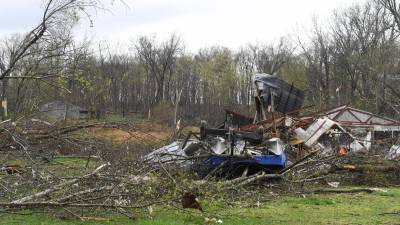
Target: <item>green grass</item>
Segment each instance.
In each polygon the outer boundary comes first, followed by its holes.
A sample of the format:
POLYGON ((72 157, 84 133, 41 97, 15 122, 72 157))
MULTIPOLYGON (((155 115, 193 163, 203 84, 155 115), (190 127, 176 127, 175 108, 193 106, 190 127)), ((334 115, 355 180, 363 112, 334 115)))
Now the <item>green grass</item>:
POLYGON ((275 200, 261 203, 258 208, 253 201, 252 208, 247 204, 243 206, 239 203, 232 207, 227 205, 222 202, 215 202, 211 203, 203 202, 203 207, 206 211, 208 215, 203 215, 194 210, 187 210, 186 212, 176 209, 163 209, 158 207, 155 211, 151 220, 145 211, 135 213, 138 218, 134 220, 118 216, 111 217, 109 222, 89 221, 82 221, 74 219, 62 220, 48 214, 36 214, 25 216, 5 214, 0 214, 0 224, 41 224, 45 225, 50 224, 141 224, 169 224, 173 225, 178 224, 204 224, 204 217, 223 219, 223 224, 400 224, 400 188, 393 188, 385 192, 375 192, 371 194, 364 193, 354 194, 340 194, 297 196, 293 196, 281 197, 275 200))
POLYGON ((98 160, 91 158, 88 164, 87 159, 78 157, 59 157, 61 158, 54 157, 47 165, 47 169, 54 174, 60 176, 78 176, 83 175, 91 171, 96 168, 99 164, 98 160))

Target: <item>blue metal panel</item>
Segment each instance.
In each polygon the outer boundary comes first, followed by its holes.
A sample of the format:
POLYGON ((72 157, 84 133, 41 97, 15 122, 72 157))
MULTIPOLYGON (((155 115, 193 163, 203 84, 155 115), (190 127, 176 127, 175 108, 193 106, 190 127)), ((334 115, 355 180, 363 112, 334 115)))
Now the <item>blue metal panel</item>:
MULTIPOLYGON (((280 154, 282 155, 262 155, 252 156, 252 158, 240 160, 233 162, 236 164, 247 164, 252 165, 252 164, 261 166, 266 168, 271 167, 279 167, 284 168, 285 166, 286 161, 286 157, 284 153, 280 154)), ((205 163, 205 164, 213 166, 217 166, 221 164, 223 162, 228 159, 226 156, 212 156, 203 162, 205 163)))

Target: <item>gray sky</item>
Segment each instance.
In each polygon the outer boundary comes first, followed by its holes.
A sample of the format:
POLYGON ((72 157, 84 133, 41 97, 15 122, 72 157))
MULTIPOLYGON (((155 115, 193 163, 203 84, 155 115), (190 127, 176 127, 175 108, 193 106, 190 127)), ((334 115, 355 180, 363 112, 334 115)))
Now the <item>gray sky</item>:
MULTIPOLYGON (((189 51, 196 51, 203 46, 221 45, 235 49, 248 43, 277 41, 281 36, 294 36, 298 34, 304 34, 311 26, 313 16, 322 21, 329 17, 334 9, 347 7, 357 2, 364 2, 365 0, 226 0, 124 0, 128 7, 117 1, 112 5, 105 5, 111 11, 99 11, 93 14, 94 26, 90 27, 88 21, 83 20, 75 32, 79 38, 87 37, 94 41, 106 41, 112 46, 126 47, 139 35, 156 35, 157 39, 161 40, 173 33, 179 34, 189 51)), ((18 32, 28 31, 39 21, 42 9, 42 0, 0 0, 0 36, 18 32)), ((112 0, 105 0, 102 2, 112 2, 112 0)))

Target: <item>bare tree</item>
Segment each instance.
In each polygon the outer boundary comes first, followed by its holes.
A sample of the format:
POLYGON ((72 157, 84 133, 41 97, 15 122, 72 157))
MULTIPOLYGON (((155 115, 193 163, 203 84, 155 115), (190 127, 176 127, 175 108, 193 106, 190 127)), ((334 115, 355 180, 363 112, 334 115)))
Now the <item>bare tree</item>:
POLYGON ((379 93, 372 87, 376 87, 379 71, 388 66, 382 66, 387 62, 393 61, 394 57, 391 53, 395 49, 395 36, 390 21, 387 17, 387 11, 380 5, 373 2, 368 2, 362 5, 355 5, 345 10, 339 12, 335 12, 334 17, 332 31, 332 35, 335 47, 335 69, 337 74, 336 79, 340 94, 344 99, 351 95, 353 104, 361 98, 366 106, 377 99, 373 96, 379 93), (360 98, 353 98, 358 95, 360 98))
POLYGON ((236 54, 235 59, 238 72, 243 78, 244 84, 242 88, 241 87, 242 95, 241 93, 242 101, 242 102, 250 106, 250 105, 252 101, 253 88, 252 81, 252 76, 256 70, 255 66, 256 64, 252 49, 253 47, 252 45, 248 45, 247 47, 240 49, 240 51, 236 54))
POLYGON ((313 99, 313 103, 314 102, 318 101, 319 108, 326 108, 330 106, 331 102, 330 95, 331 91, 331 87, 333 56, 333 49, 332 42, 327 32, 323 31, 321 27, 314 20, 314 33, 309 48, 305 47, 303 43, 299 43, 303 50, 303 55, 305 56, 306 62, 308 68, 306 73, 310 87, 310 90, 312 94, 312 98, 317 97, 318 100, 313 99))
POLYGON ((157 45, 154 38, 145 37, 145 36, 139 38, 137 43, 135 44, 135 48, 140 60, 144 63, 149 74, 155 78, 156 82, 156 87, 155 91, 156 101, 164 100, 165 96, 165 81, 167 74, 171 72, 176 61, 177 56, 182 50, 181 42, 178 36, 172 35, 169 39, 160 45, 157 45))
POLYGON ((277 73, 282 66, 289 61, 293 51, 294 50, 289 47, 287 39, 281 38, 278 45, 251 45, 250 48, 253 53, 254 58, 256 67, 258 72, 262 73, 266 73, 273 74, 277 73))
POLYGON ((381 5, 386 9, 389 11, 392 16, 393 19, 397 26, 399 33, 400 31, 400 3, 397 2, 397 0, 376 0, 377 3, 381 5))

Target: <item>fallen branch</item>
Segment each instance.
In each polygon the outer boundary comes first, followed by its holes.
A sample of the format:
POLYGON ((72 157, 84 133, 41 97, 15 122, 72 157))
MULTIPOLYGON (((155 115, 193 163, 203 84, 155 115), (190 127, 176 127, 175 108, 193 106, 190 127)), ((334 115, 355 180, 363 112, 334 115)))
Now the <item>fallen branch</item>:
POLYGON ((297 161, 291 165, 281 170, 281 171, 278 173, 282 175, 286 173, 297 166, 297 165, 313 156, 318 152, 321 150, 315 150, 313 151, 301 159, 297 161))
POLYGON ((264 172, 259 175, 249 177, 243 181, 236 185, 235 186, 235 187, 239 187, 244 186, 253 182, 264 179, 279 178, 282 176, 279 174, 267 174, 264 172))
POLYGON ((57 191, 66 186, 71 185, 77 182, 81 179, 87 178, 92 176, 98 173, 100 170, 109 165, 110 164, 102 164, 102 165, 98 167, 92 172, 80 178, 73 179, 63 183, 59 184, 56 185, 41 192, 31 195, 27 196, 17 200, 12 201, 11 204, 19 204, 33 200, 33 199, 41 197, 51 193, 57 191))
POLYGON ((207 180, 206 181, 210 179, 217 171, 226 165, 229 161, 230 160, 226 160, 224 161, 219 165, 216 167, 203 178, 203 180, 207 180))
POLYGON ((376 189, 372 188, 357 188, 353 189, 319 189, 311 191, 311 193, 355 193, 364 192, 371 193, 376 191, 376 189))
POLYGON ((240 177, 233 180, 227 181, 225 181, 223 185, 227 188, 223 188, 225 189, 229 189, 234 186, 235 187, 240 187, 256 181, 264 179, 279 178, 282 176, 279 174, 267 174, 263 171, 264 172, 260 172, 248 177, 240 177))
POLYGON ((156 203, 151 203, 143 205, 135 206, 127 206, 108 204, 87 204, 67 203, 47 202, 34 202, 14 203, 8 203, 0 202, 0 206, 2 207, 15 208, 30 208, 51 207, 75 207, 84 208, 93 207, 114 208, 124 208, 128 209, 141 208, 147 207, 150 205, 152 205, 156 203))
POLYGON ((341 165, 335 165, 335 169, 338 170, 342 170, 352 172, 358 172, 362 173, 371 171, 380 172, 396 172, 400 171, 399 165, 397 162, 396 164, 387 166, 377 165, 347 165, 349 164, 341 165))
POLYGON ((59 128, 54 130, 47 131, 43 133, 40 133, 36 135, 33 135, 33 138, 37 140, 41 140, 54 137, 54 136, 61 135, 76 131, 82 129, 90 128, 95 127, 117 127, 114 125, 108 125, 105 123, 96 123, 92 124, 83 124, 66 127, 59 128))
POLYGON ((89 189, 74 193, 70 195, 57 199, 56 202, 64 202, 72 198, 86 194, 97 192, 104 190, 110 190, 114 187, 112 186, 104 186, 102 187, 98 187, 89 189))

